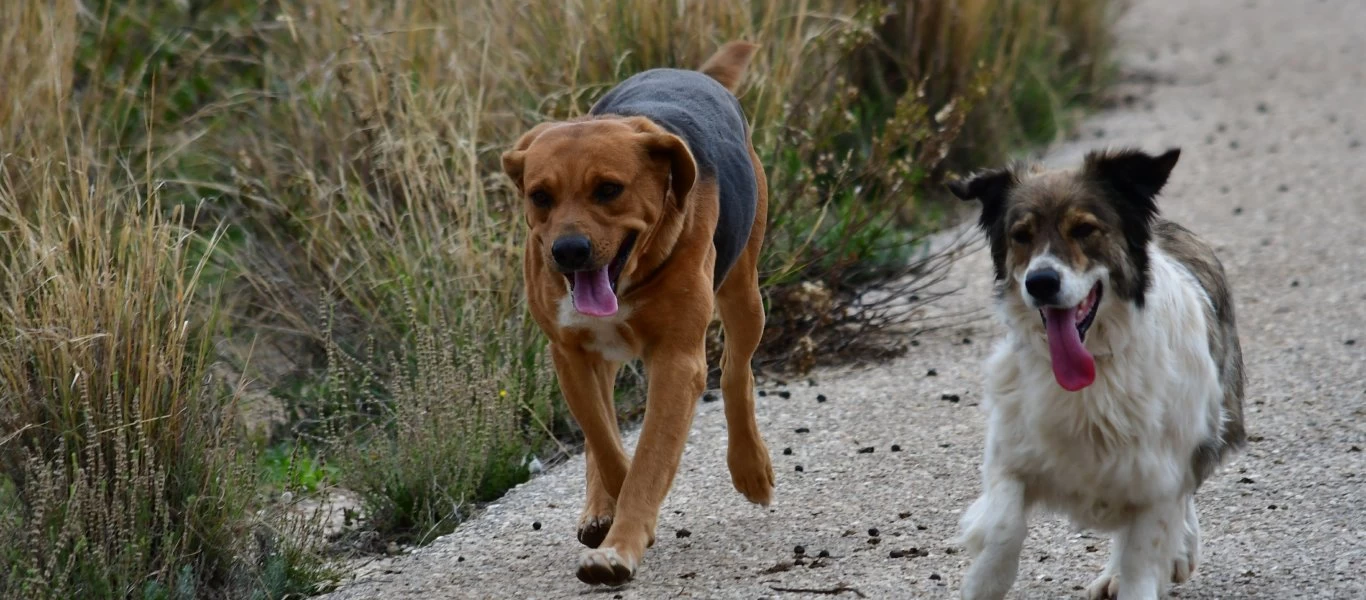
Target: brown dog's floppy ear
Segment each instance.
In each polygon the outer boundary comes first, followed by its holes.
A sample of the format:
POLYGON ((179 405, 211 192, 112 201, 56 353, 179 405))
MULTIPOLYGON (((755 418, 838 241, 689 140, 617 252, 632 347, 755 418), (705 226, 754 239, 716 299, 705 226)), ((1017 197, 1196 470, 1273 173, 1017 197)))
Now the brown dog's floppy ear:
POLYGON ((512 179, 519 192, 524 193, 523 178, 525 166, 525 157, 526 151, 540 135, 556 124, 552 122, 548 122, 537 125, 523 135, 512 148, 501 155, 501 159, 503 171, 512 179))
POLYGON ((682 139, 675 135, 667 133, 643 133, 644 139, 643 144, 650 155, 669 162, 671 177, 670 186, 676 202, 681 207, 697 180, 697 166, 692 154, 682 139))
POLYGON ((1085 157, 1083 171, 1089 178, 1103 183, 1129 201, 1132 207, 1148 220, 1157 213, 1155 198, 1164 186, 1178 161, 1180 154, 1179 148, 1173 148, 1158 156, 1153 156, 1136 149, 1125 149, 1089 152, 1085 157))

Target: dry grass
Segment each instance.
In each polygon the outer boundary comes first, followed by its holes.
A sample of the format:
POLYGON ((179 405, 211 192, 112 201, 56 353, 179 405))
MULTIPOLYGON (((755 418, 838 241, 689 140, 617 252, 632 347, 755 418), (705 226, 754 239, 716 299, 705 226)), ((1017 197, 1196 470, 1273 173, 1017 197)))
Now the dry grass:
POLYGON ((233 593, 277 598, 306 590, 315 576, 306 550, 258 513, 283 486, 299 492, 340 482, 361 494, 366 527, 417 542, 448 530, 471 506, 525 477, 524 457, 561 451, 554 441, 573 437, 521 299, 519 202, 497 168, 497 153, 534 122, 583 114, 614 82, 645 67, 698 65, 723 41, 748 38, 763 45, 741 94, 772 183, 772 222, 764 262, 771 318, 765 358, 773 367, 808 368, 821 347, 849 357, 890 348, 833 344, 904 324, 906 298, 930 301, 942 256, 926 256, 917 236, 940 222, 942 210, 925 191, 947 171, 1055 136, 1105 76, 1109 3, 1053 0, 656 2, 639 0, 245 3, 105 0, 85 3, 7 2, 0 9, 0 145, 0 461, 0 534, 24 541, 3 554, 4 585, 27 596, 183 597, 233 593), (249 470, 255 454, 280 438, 321 465, 307 482, 263 481, 249 470), (284 423, 248 436, 241 417, 273 402, 284 423), (900 299, 896 308, 869 297, 900 299))

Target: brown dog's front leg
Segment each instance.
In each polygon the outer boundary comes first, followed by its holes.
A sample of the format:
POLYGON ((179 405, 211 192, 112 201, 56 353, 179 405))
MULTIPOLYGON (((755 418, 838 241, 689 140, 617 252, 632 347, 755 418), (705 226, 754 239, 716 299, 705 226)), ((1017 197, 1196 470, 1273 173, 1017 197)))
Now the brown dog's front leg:
POLYGON ((653 543, 659 508, 673 482, 688 436, 696 402, 705 387, 706 365, 703 341, 699 338, 695 343, 658 349, 645 359, 649 383, 645 420, 635 455, 617 501, 616 518, 601 548, 584 552, 578 570, 578 577, 588 583, 619 585, 632 577, 646 548, 653 543))
POLYGON ((558 380, 567 405, 583 432, 597 483, 611 496, 618 496, 628 473, 630 461, 622 446, 611 399, 602 397, 606 392, 601 385, 608 363, 597 354, 564 348, 552 343, 551 352, 558 380))

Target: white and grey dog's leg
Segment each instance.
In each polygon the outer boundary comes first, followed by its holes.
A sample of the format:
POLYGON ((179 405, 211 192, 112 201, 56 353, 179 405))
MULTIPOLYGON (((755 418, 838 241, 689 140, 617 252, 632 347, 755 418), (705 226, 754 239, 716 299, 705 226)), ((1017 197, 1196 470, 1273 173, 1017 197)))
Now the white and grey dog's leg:
POLYGON ((1183 497, 1155 504, 1141 511, 1128 526, 1117 534, 1112 543, 1112 552, 1117 554, 1110 563, 1118 566, 1118 582, 1110 581, 1107 597, 1117 597, 1126 600, 1155 600, 1172 577, 1173 558, 1185 543, 1188 500, 1183 497))
POLYGON ((1201 535, 1198 514, 1193 493, 1186 497, 1183 539, 1173 562, 1172 582, 1177 584, 1187 582, 1196 570, 1201 559, 1202 548, 1201 535))
POLYGON ((998 600, 1004 597, 1016 579, 1020 555, 1027 532, 1027 508, 1025 504, 1025 485, 1017 479, 997 474, 985 476, 983 495, 976 500, 962 518, 963 541, 969 553, 974 557, 962 583, 961 595, 964 600, 998 600))

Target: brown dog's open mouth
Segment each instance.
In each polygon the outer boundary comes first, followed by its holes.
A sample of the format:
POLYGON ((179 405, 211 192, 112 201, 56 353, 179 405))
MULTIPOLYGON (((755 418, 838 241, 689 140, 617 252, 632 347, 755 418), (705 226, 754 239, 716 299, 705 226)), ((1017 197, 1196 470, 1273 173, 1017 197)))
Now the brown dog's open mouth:
POLYGON ((590 316, 606 317, 614 315, 618 310, 617 296, 618 280, 636 240, 636 233, 631 233, 621 245, 617 254, 608 265, 596 269, 576 271, 564 274, 568 281, 571 295, 575 307, 580 313, 590 316))

